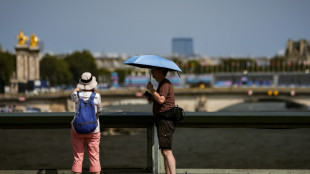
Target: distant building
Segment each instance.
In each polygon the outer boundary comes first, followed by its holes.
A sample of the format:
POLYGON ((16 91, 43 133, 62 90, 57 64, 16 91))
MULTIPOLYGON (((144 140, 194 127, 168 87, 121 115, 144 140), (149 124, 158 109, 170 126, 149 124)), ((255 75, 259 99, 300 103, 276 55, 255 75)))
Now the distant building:
POLYGON ((285 52, 285 56, 288 60, 296 62, 297 61, 307 61, 307 65, 308 64, 310 63, 310 44, 305 39, 301 39, 301 40, 295 42, 291 40, 288 40, 287 45, 285 52))
MULTIPOLYGON (((96 64, 98 69, 105 69, 111 72, 113 72, 117 70, 125 70, 126 76, 128 75, 137 76, 141 76, 149 73, 149 69, 143 68, 139 68, 123 64, 123 63, 127 58, 125 59, 120 57, 116 57, 112 56, 114 57, 97 57, 96 60, 96 64), (128 70, 126 69, 132 69, 130 70, 126 71, 128 70)), ((112 79, 112 83, 113 87, 117 87, 119 85, 117 84, 116 83, 116 78, 115 80, 116 74, 112 75, 112 78, 109 76, 100 76, 99 79, 100 82, 109 83, 110 83, 112 79)))
POLYGON ((100 57, 96 58, 97 69, 98 68, 102 68, 107 69, 111 71, 115 71, 117 69, 125 69, 126 67, 123 63, 125 60, 121 58, 117 57, 118 58, 109 58, 103 57, 100 57))
POLYGON ((179 56, 190 57, 194 56, 193 45, 193 39, 191 38, 173 38, 172 41, 172 52, 173 56, 179 56))

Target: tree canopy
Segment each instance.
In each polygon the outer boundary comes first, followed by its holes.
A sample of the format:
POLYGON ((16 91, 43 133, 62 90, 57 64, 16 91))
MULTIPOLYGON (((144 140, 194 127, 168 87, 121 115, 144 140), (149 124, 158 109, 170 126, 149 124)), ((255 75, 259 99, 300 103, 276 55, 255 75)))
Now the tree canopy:
POLYGON ((0 79, 4 85, 9 85, 10 83, 10 78, 11 78, 13 73, 16 69, 16 59, 15 55, 12 54, 8 52, 1 52, 0 50, 0 79))
POLYGON ((89 51, 85 50, 81 52, 77 51, 72 54, 65 57, 65 61, 66 61, 68 65, 73 78, 71 82, 73 84, 77 83, 80 78, 82 73, 86 72, 90 72, 92 75, 97 76, 98 74, 97 66, 96 63, 95 59, 89 51))
POLYGON ((51 86, 66 84, 70 84, 72 81, 72 76, 70 70, 69 72, 69 67, 66 61, 62 59, 58 58, 54 56, 51 56, 47 54, 47 55, 44 56, 40 62, 40 73, 41 79, 46 80, 48 80, 51 86))

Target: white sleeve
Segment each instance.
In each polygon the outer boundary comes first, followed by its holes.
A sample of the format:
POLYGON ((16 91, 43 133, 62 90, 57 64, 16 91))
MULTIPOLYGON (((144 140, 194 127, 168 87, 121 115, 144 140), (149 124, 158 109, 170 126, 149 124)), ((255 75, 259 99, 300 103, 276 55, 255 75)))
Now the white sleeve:
POLYGON ((79 100, 79 96, 78 98, 77 93, 75 90, 71 95, 71 100, 74 102, 78 102, 79 100))
POLYGON ((98 94, 96 94, 98 102, 97 100, 98 103, 97 106, 97 114, 99 114, 102 110, 101 102, 101 98, 100 94, 96 93, 98 94))

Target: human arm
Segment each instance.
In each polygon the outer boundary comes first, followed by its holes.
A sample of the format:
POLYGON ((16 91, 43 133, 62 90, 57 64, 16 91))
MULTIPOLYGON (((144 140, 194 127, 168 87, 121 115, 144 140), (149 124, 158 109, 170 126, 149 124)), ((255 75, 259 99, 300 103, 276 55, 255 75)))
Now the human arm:
POLYGON ((166 99, 165 96, 161 96, 154 88, 152 83, 150 81, 147 86, 147 88, 150 92, 151 93, 153 98, 157 103, 162 104, 164 103, 166 99))
POLYGON ((79 88, 75 88, 73 91, 73 93, 71 95, 71 99, 74 103, 75 102, 79 101, 79 97, 78 97, 77 93, 80 89, 79 88))
POLYGON ((101 102, 101 98, 100 94, 97 93, 96 95, 97 101, 96 108, 97 106, 97 113, 95 114, 99 114, 102 110, 101 102))

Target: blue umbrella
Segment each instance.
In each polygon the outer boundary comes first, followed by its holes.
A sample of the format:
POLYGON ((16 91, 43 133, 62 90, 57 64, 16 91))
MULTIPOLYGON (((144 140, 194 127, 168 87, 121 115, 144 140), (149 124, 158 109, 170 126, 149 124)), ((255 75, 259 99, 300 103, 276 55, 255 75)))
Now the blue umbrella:
POLYGON ((174 71, 181 72, 183 71, 172 61, 168 59, 155 55, 144 55, 140 56, 134 56, 125 61, 124 64, 130 65, 142 68, 148 68, 157 67, 164 68, 170 71, 174 71))

